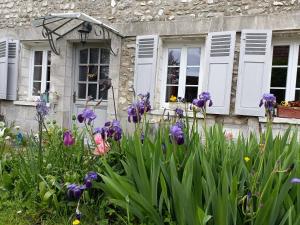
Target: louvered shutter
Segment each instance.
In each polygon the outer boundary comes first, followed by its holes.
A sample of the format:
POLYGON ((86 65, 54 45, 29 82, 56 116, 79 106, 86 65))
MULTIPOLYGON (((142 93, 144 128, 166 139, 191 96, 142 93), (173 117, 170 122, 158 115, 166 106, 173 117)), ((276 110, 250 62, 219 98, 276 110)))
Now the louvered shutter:
POLYGON ((7 100, 16 100, 17 98, 17 87, 18 71, 19 45, 19 41, 15 40, 13 40, 8 42, 8 67, 7 86, 7 100))
POLYGON ((0 42, 0 99, 6 99, 7 93, 7 81, 8 63, 8 41, 3 39, 1 39, 0 42))
POLYGON ((140 93, 144 94, 149 91, 150 95, 150 100, 153 104, 155 88, 155 74, 157 54, 158 36, 154 35, 149 35, 147 36, 138 36, 136 42, 137 46, 136 50, 135 71, 135 88, 136 94, 140 94, 140 93))
POLYGON ((236 34, 235 32, 216 32, 214 33, 209 33, 208 35, 206 44, 207 54, 206 72, 204 78, 204 85, 203 89, 208 91, 211 95, 213 102, 213 106, 207 109, 208 113, 217 114, 229 114, 230 104, 231 89, 232 77, 233 64, 234 56, 235 40, 236 34))
POLYGON ((236 100, 235 113, 241 115, 260 116, 264 116, 264 109, 259 107, 259 103, 261 98, 263 94, 269 92, 270 81, 271 65, 271 46, 272 30, 242 30, 241 40, 240 55, 239 70, 237 86, 236 100))

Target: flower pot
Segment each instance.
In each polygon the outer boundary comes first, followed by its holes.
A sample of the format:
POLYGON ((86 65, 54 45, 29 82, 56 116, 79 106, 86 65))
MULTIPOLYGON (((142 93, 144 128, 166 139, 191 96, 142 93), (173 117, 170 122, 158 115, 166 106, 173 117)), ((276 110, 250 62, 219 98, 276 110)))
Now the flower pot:
POLYGON ((278 106, 277 109, 277 115, 278 117, 289 118, 293 118, 300 119, 300 107, 290 107, 282 106, 278 106))

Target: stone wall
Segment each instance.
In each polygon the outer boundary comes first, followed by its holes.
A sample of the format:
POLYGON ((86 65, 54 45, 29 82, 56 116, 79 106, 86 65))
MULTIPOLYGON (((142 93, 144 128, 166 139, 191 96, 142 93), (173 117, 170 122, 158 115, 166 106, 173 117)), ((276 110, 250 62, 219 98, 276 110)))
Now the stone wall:
POLYGON ((225 16, 252 15, 260 15, 274 13, 287 13, 292 10, 300 9, 300 0, 262 0, 258 1, 254 0, 83 0, 17 0, 2 0, 0 3, 0 28, 22 26, 30 26, 32 19, 52 12, 83 12, 98 19, 106 20, 115 23, 123 23, 143 21, 156 21, 179 20, 189 18, 201 18, 225 16))

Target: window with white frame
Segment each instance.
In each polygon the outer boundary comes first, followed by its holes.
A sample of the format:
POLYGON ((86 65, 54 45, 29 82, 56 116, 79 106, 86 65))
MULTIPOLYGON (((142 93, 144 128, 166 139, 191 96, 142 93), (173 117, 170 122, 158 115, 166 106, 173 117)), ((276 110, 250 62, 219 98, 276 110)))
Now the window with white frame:
POLYGON ((173 47, 167 48, 167 54, 166 76, 165 91, 164 96, 165 102, 169 102, 171 96, 180 97, 185 99, 185 101, 190 102, 195 98, 197 98, 199 87, 200 68, 201 54, 201 50, 200 46, 181 46, 179 47, 173 47))
POLYGON ((34 96, 39 96, 43 93, 51 91, 50 90, 50 86, 51 66, 51 51, 47 50, 35 50, 33 51, 32 70, 31 95, 34 96))
POLYGON ((108 93, 107 90, 102 90, 103 88, 100 81, 104 79, 109 77, 109 69, 110 53, 109 49, 101 48, 84 48, 79 51, 79 66, 77 83, 78 83, 77 89, 78 93, 78 99, 83 100, 87 99, 88 96, 90 96, 94 99, 100 99, 107 100, 108 93))
POLYGON ((276 43, 273 47, 273 51, 272 70, 271 77, 270 92, 275 95, 277 99, 277 103, 281 103, 283 101, 289 101, 300 100, 300 66, 299 47, 300 43, 291 43, 287 44, 278 45, 276 43))

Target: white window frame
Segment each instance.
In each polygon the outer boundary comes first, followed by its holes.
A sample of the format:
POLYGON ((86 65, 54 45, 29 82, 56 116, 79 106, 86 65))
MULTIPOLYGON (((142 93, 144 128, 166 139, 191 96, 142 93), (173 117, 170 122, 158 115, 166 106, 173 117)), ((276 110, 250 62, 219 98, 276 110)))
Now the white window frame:
MULTIPOLYGON (((290 39, 288 40, 275 40, 272 45, 271 56, 272 54, 271 61, 271 70, 273 67, 273 54, 274 46, 290 46, 289 50, 287 76, 286 86, 285 95, 285 100, 288 101, 294 101, 295 99, 295 94, 296 90, 300 90, 300 88, 296 88, 297 72, 297 68, 299 67, 300 69, 300 65, 298 65, 298 58, 300 42, 294 39, 290 39)), ((272 73, 269 74, 271 74, 270 81, 270 86, 269 90, 271 90, 271 85, 272 73)))
POLYGON ((178 93, 178 97, 184 97, 185 95, 186 79, 187 57, 187 49, 190 48, 200 48, 200 58, 198 87, 198 91, 197 95, 198 95, 202 92, 203 86, 204 67, 205 63, 204 61, 205 59, 205 42, 197 41, 198 42, 192 41, 194 42, 188 41, 189 42, 181 41, 183 42, 178 42, 168 43, 163 46, 163 50, 162 71, 162 75, 161 96, 160 105, 164 108, 170 108, 170 103, 165 101, 166 95, 167 80, 168 60, 168 49, 173 48, 179 48, 183 50, 181 50, 180 69, 179 74, 178 93), (184 74, 184 76, 181 75, 184 74))
MULTIPOLYGON (((31 99, 35 100, 39 99, 39 96, 37 96, 33 95, 32 90, 33 92, 34 73, 34 62, 35 52, 38 51, 42 51, 43 53, 42 69, 41 88, 41 93, 44 93, 46 89, 47 79, 47 71, 48 63, 47 65, 48 55, 48 51, 51 51, 50 48, 44 47, 33 47, 35 48, 31 48, 31 55, 30 60, 29 75, 30 79, 29 80, 29 86, 28 95, 31 99)), ((51 69, 50 71, 50 89, 51 87, 51 69)), ((52 65, 52 61, 50 67, 50 69, 52 65)))

